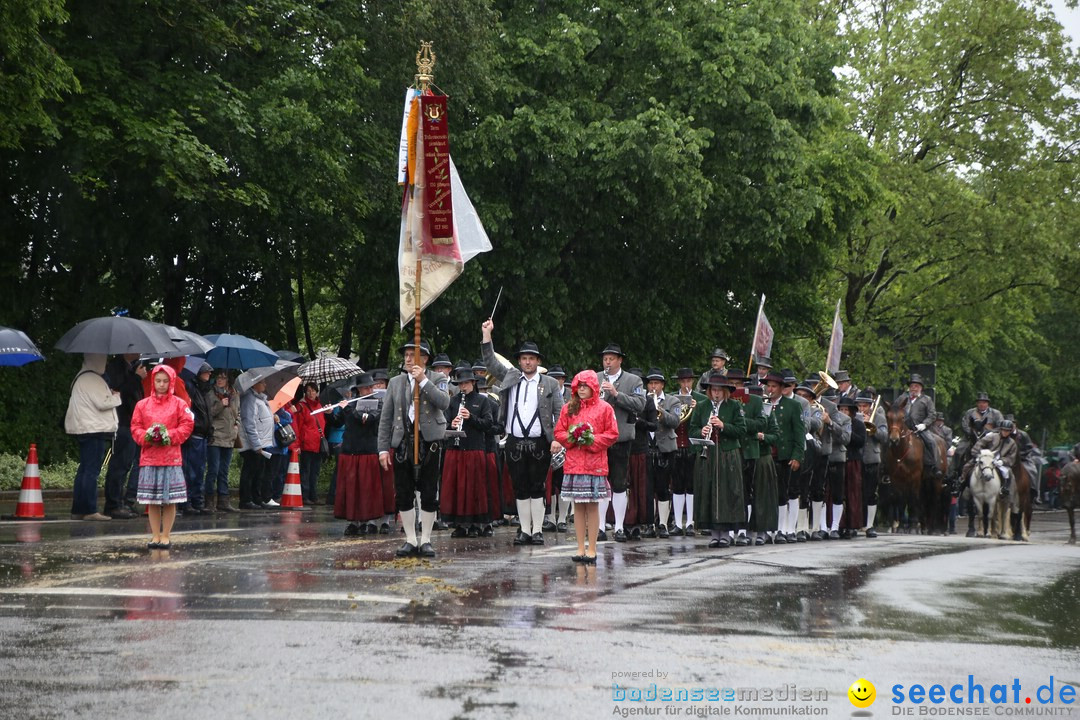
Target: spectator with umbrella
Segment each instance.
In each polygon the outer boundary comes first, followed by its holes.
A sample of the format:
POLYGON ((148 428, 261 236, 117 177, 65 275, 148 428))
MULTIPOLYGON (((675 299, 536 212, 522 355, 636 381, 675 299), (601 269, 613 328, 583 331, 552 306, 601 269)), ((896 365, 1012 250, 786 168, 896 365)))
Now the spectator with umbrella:
POLYGON ((144 398, 143 380, 147 375, 147 369, 138 353, 126 353, 112 358, 106 365, 106 380, 112 389, 119 392, 121 403, 117 408, 118 426, 113 442, 112 451, 106 471, 105 486, 104 514, 116 519, 130 519, 138 516, 133 507, 136 499, 139 461, 139 447, 132 437, 130 428, 132 416, 137 403, 144 398))
POLYGON ((326 426, 325 414, 314 412, 321 409, 318 385, 310 380, 304 386, 304 397, 298 404, 298 415, 295 419, 295 431, 300 444, 300 478, 303 500, 307 504, 314 506, 317 501, 317 483, 323 455, 329 452, 328 441, 325 436, 326 426))
POLYGON ((111 519, 97 511, 97 481, 104 459, 107 445, 112 439, 117 430, 118 424, 117 408, 121 403, 120 393, 110 388, 104 377, 107 355, 98 353, 84 353, 84 362, 72 385, 65 421, 65 431, 76 438, 79 446, 79 464, 74 482, 71 514, 72 519, 97 521, 111 519))
POLYGON ((211 514, 212 511, 206 508, 203 490, 207 461, 207 445, 212 436, 213 426, 207 395, 211 388, 210 378, 214 368, 204 360, 199 366, 196 373, 186 368, 180 371, 179 376, 188 394, 195 423, 194 430, 182 446, 183 469, 187 485, 188 500, 181 510, 186 515, 211 514))
POLYGON ((240 424, 241 452, 242 463, 240 481, 240 509, 253 510, 261 507, 261 498, 269 495, 271 450, 274 444, 273 432, 274 428, 274 419, 266 394, 266 381, 260 379, 246 392, 241 397, 240 424))
POLYGON ((215 371, 213 386, 204 394, 209 410, 212 429, 207 449, 207 470, 205 482, 205 497, 208 505, 216 499, 216 511, 229 513, 237 511, 230 503, 228 479, 234 446, 238 432, 239 412, 240 404, 236 394, 230 384, 228 370, 219 368, 215 371))

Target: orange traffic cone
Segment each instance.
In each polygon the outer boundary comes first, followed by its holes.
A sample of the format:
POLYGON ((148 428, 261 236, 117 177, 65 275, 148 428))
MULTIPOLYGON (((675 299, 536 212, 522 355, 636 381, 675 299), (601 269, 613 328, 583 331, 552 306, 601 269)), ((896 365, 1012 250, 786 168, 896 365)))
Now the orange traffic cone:
POLYGON ((36 448, 35 444, 31 443, 15 513, 15 519, 44 519, 45 516, 36 448))
POLYGON ((303 499, 299 473, 299 452, 296 450, 292 450, 290 456, 281 502, 282 509, 303 509, 303 499))

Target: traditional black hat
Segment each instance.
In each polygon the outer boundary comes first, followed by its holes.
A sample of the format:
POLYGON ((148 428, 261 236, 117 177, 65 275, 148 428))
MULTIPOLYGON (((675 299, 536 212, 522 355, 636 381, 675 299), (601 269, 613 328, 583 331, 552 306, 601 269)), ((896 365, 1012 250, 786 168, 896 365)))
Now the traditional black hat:
POLYGON ((741 369, 737 368, 728 368, 726 374, 726 375, 729 380, 736 381, 745 382, 747 378, 746 374, 741 369))
POLYGON ((431 368, 440 367, 453 367, 453 364, 448 355, 444 353, 440 353, 436 355, 431 363, 431 368))
POLYGON ((651 367, 648 373, 645 377, 645 381, 654 381, 652 380, 666 381, 666 378, 660 368, 656 367, 651 367))
POLYGON ((845 407, 856 408, 856 401, 848 395, 844 395, 840 397, 837 403, 837 407, 845 407))
POLYGON ((817 395, 816 386, 820 379, 815 377, 806 379, 803 382, 796 386, 795 391, 802 391, 807 392, 816 397, 817 395))
POLYGON ((923 379, 920 374, 916 373, 912 373, 908 382, 908 384, 918 384, 921 386, 925 387, 925 383, 923 379))
POLYGON ((985 392, 979 392, 976 398, 976 402, 982 401, 990 402, 990 396, 985 392))
POLYGON ((694 378, 697 376, 692 369, 688 367, 684 367, 678 369, 676 373, 676 379, 681 379, 694 378))
POLYGON ((536 356, 539 358, 543 358, 535 342, 529 341, 524 341, 514 356, 516 358, 524 354, 531 354, 536 356))
MULTIPOLYGON (((434 356, 433 355, 430 344, 427 340, 421 340, 420 345, 420 351, 425 354, 430 358, 434 356)), ((408 349, 415 349, 416 345, 414 341, 410 341, 399 348, 399 352, 403 352, 408 349)))
POLYGON ((781 375, 775 372, 771 372, 766 375, 763 381, 765 383, 771 382, 775 382, 781 385, 790 384, 794 384, 798 382, 793 378, 791 379, 796 382, 792 383, 788 383, 785 378, 781 375))
POLYGON ((627 372, 640 378, 644 379, 644 371, 640 368, 633 367, 628 369, 627 372))
POLYGON ((555 364, 548 369, 546 374, 550 377, 561 378, 565 378, 566 374, 561 365, 555 364))
POLYGON ((1013 420, 1005 419, 1000 423, 999 429, 1004 430, 1006 429, 1011 430, 1015 429, 1015 424, 1013 420))
POLYGON ((709 357, 710 359, 719 357, 724 359, 726 361, 730 361, 730 356, 721 348, 715 347, 709 357))
POLYGON ((470 367, 455 368, 455 371, 453 381, 456 384, 467 381, 476 382, 477 378, 470 367))
POLYGON ((851 382, 850 376, 847 370, 838 370, 832 378, 837 382, 851 382))
POLYGON ((371 373, 372 379, 376 382, 384 381, 384 382, 389 380, 388 369, 383 368, 372 369, 371 373))
POLYGON ((855 399, 857 403, 873 404, 873 394, 866 390, 861 390, 857 395, 855 399))
POLYGON ((377 383, 376 382, 371 373, 366 373, 366 372, 359 375, 356 382, 355 387, 359 388, 370 387, 377 383))
POLYGON ((756 366, 760 368, 772 369, 773 367, 771 358, 764 356, 756 357, 756 366))
POLYGON ((620 345, 613 343, 609 343, 600 353, 601 356, 608 354, 613 354, 625 358, 626 356, 622 350, 620 345))
POLYGON ((735 390, 735 386, 727 376, 720 372, 716 371, 711 371, 708 377, 704 384, 707 386, 714 386, 725 387, 731 390, 735 390))
POLYGON ((783 369, 780 374, 782 375, 782 381, 784 385, 797 385, 799 381, 795 375, 793 370, 789 369, 783 369))

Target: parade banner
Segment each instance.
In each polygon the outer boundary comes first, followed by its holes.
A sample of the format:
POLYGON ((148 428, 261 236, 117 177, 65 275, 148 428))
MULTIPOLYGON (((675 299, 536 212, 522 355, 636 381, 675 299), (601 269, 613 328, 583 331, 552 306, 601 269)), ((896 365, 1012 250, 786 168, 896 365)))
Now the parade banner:
MULTIPOLYGON (((468 197, 453 161, 448 159, 454 222, 453 246, 459 254, 458 259, 443 259, 426 255, 422 258, 421 293, 421 309, 428 307, 463 271, 464 264, 480 253, 492 250, 492 245, 474 207, 468 197)), ((422 223, 418 213, 414 211, 418 204, 410 193, 406 192, 403 200, 398 259, 399 271, 399 312, 401 328, 414 319, 415 307, 415 275, 416 253, 414 240, 422 223)))
POLYGON ((458 256, 454 239, 452 192, 449 168, 449 145, 447 115, 447 100, 446 96, 420 95, 420 131, 419 140, 423 164, 424 198, 425 206, 423 210, 425 222, 422 253, 424 257, 433 256, 452 260, 458 256))
POLYGON ((843 327, 840 315, 840 300, 838 300, 835 312, 826 365, 826 372, 830 375, 835 375, 839 369, 843 342, 843 327))
POLYGON ((755 358, 759 360, 764 357, 771 357, 772 348, 774 336, 774 331, 764 311, 765 297, 766 296, 762 295, 755 330, 753 346, 753 354, 755 358))

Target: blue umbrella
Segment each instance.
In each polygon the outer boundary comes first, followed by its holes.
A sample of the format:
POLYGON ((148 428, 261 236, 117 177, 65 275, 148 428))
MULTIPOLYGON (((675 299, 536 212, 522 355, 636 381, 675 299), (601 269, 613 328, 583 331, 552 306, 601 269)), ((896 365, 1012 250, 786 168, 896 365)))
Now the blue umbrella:
POLYGON ((21 366, 37 360, 43 360, 44 356, 32 341, 21 331, 6 327, 0 327, 0 366, 21 366))
POLYGON ((279 358, 274 351, 262 343, 241 335, 227 334, 211 334, 204 337, 216 346, 206 353, 206 360, 216 369, 223 368, 245 370, 256 367, 273 366, 279 358))

